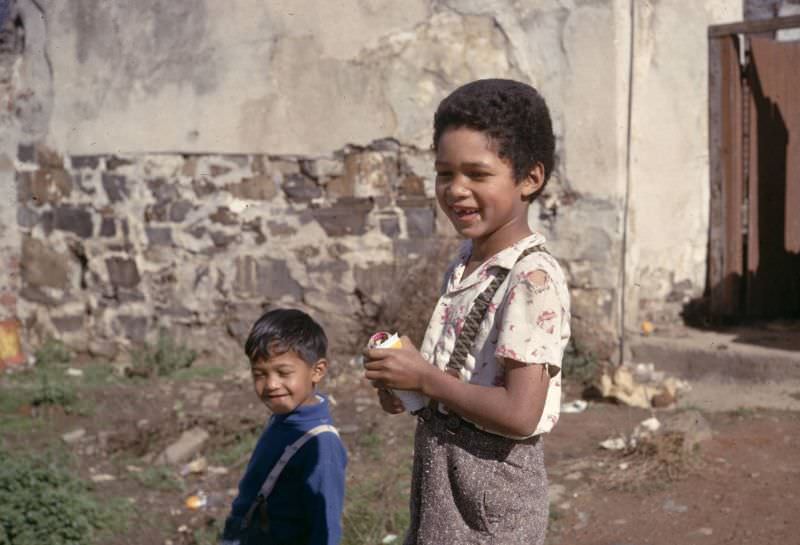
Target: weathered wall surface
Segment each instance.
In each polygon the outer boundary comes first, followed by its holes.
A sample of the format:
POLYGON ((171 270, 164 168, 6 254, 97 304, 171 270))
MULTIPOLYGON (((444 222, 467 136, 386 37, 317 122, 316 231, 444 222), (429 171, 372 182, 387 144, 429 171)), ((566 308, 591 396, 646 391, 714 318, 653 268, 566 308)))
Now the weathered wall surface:
MULTIPOLYGON (((33 39, 25 42, 25 78, 35 107, 4 149, 16 172, 16 203, 0 209, 0 223, 14 217, 18 227, 3 239, 22 259, 19 314, 35 339, 55 333, 77 348, 110 355, 122 347, 153 338, 160 326, 174 327, 214 348, 239 341, 244 325, 264 305, 283 301, 312 307, 339 335, 354 330, 359 288, 371 271, 426 246, 431 237, 452 235, 432 205, 431 115, 440 99, 458 85, 479 77, 510 77, 537 86, 551 106, 557 138, 558 165, 547 191, 531 211, 531 224, 545 233, 567 270, 572 288, 576 337, 602 356, 611 355, 619 338, 629 120, 630 2, 619 0, 517 2, 513 0, 348 0, 340 2, 234 0, 230 2, 148 0, 131 5, 90 0, 44 2, 41 14, 30 0, 17 0, 33 39)), ((639 305, 640 298, 657 301, 687 278, 692 293, 702 289, 705 204, 705 117, 705 24, 740 14, 741 1, 708 1, 690 9, 682 2, 636 2, 634 56, 633 161, 628 269, 631 284, 657 278, 651 286, 628 290, 629 324, 660 306, 639 305), (671 211, 690 210, 684 228, 665 227, 671 211), (676 251, 675 238, 689 243, 676 251)))
POLYGON ((708 232, 709 190, 708 155, 708 63, 706 30, 709 25, 741 20, 742 1, 711 0, 704 2, 635 2, 633 86, 632 97, 630 214, 628 224, 628 245, 627 326, 633 330, 644 319, 660 322, 674 321, 689 300, 702 295, 705 285, 708 232))
POLYGON ((392 141, 381 141, 366 149, 347 148, 328 158, 309 160, 267 155, 190 155, 158 154, 63 156, 41 146, 21 146, 18 157, 19 223, 22 236, 22 300, 27 329, 38 337, 54 333, 74 348, 113 358, 119 349, 154 340, 160 327, 212 354, 238 354, 251 322, 269 305, 298 304, 321 317, 332 338, 342 342, 360 332, 356 317, 361 305, 356 292, 379 299, 386 262, 425 253, 425 244, 438 233, 431 187, 412 171, 412 163, 431 160, 425 153, 402 147, 392 141))

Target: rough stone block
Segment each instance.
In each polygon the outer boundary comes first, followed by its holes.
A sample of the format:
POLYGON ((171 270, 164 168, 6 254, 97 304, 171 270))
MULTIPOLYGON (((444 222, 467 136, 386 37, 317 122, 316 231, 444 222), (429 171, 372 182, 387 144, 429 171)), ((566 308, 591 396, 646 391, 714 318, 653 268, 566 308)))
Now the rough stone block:
POLYGON ((72 180, 70 176, 66 171, 61 169, 41 168, 33 173, 30 178, 30 197, 39 205, 46 203, 56 203, 60 201, 62 197, 69 196, 72 190, 72 180))
POLYGON ((124 287, 131 288, 137 286, 141 280, 136 263, 133 259, 118 257, 108 257, 105 262, 111 284, 118 287, 124 287))
POLYGON ((435 201, 432 199, 420 198, 398 201, 398 206, 403 209, 406 219, 407 234, 409 238, 421 238, 433 236, 435 229, 435 220, 434 211, 435 201))
POLYGON ((58 331, 62 333, 71 333, 83 330, 84 329, 85 323, 85 315, 80 315, 64 316, 55 316, 51 317, 51 320, 58 331))
POLYGON ((228 226, 233 225, 237 225, 239 222, 238 216, 227 207, 226 206, 222 206, 217 208, 217 210, 208 217, 212 222, 228 226))
POLYGON ((113 155, 106 157, 106 168, 111 171, 115 170, 120 167, 132 164, 131 160, 113 155))
POLYGON ((54 229, 71 232, 83 238, 87 238, 91 236, 93 231, 93 224, 90 212, 85 209, 73 206, 59 206, 54 211, 54 229))
POLYGON ((216 248, 225 248, 238 239, 236 234, 225 233, 220 231, 210 231, 209 233, 213 243, 216 248))
POLYGON ((262 174, 249 178, 245 178, 239 183, 226 185, 226 189, 234 196, 241 199, 258 200, 271 200, 277 195, 277 189, 271 175, 267 174, 262 174))
POLYGON ((70 162, 72 169, 97 169, 100 163, 100 156, 88 155, 82 155, 80 156, 70 156, 70 162))
POLYGON ((18 226, 25 229, 29 229, 33 227, 37 224, 39 217, 37 213, 26 206, 21 204, 17 209, 17 222, 18 226))
POLYGON ((282 188, 285 194, 290 201, 299 202, 307 202, 312 200, 321 196, 322 192, 319 186, 311 179, 299 173, 297 174, 290 174, 285 176, 283 181, 282 188))
POLYGON ((301 286, 291 275, 285 262, 281 261, 261 258, 257 260, 250 255, 236 258, 236 275, 233 282, 234 291, 244 295, 261 295, 268 299, 277 299, 285 296, 295 300, 301 300, 303 291, 301 286))
POLYGON ((36 161, 42 168, 49 169, 63 169, 64 165, 62 156, 59 153, 43 144, 36 144, 36 161))
POLYGON ((116 234, 116 223, 114 219, 106 217, 101 219, 100 233, 98 234, 102 237, 114 237, 116 234))
POLYGON ((208 432, 202 428, 196 427, 182 433, 178 440, 169 445, 161 455, 156 459, 157 463, 163 463, 174 464, 184 462, 189 460, 196 454, 201 451, 202 447, 210 437, 208 432))
POLYGON ((149 244, 158 246, 161 245, 169 245, 173 244, 172 231, 170 227, 147 227, 145 229, 149 244))
POLYGON ((32 144, 19 144, 17 152, 17 158, 20 162, 27 163, 34 163, 36 159, 35 152, 35 146, 32 144))
POLYGON ((180 222, 184 221, 189 212, 194 208, 193 202, 186 200, 179 200, 171 205, 169 209, 169 220, 173 222, 180 222))
POLYGON ((344 172, 344 165, 341 160, 322 158, 312 160, 305 160, 300 163, 301 171, 307 175, 317 180, 327 178, 343 176, 344 172))
POLYGON ((312 209, 312 213, 314 218, 321 226, 328 236, 363 235, 366 231, 366 219, 373 205, 371 199, 340 199, 333 207, 312 209))
POLYGON ((401 196, 425 196, 425 181, 422 177, 414 175, 406 175, 400 183, 400 190, 399 192, 401 196))
POLYGON ((65 289, 68 284, 69 256, 62 254, 50 249, 41 241, 28 237, 23 237, 21 269, 23 281, 29 286, 65 289))
POLYGON ((121 315, 116 318, 121 327, 123 336, 134 343, 142 343, 145 341, 147 332, 147 318, 142 316, 121 315))
POLYGON ((386 216, 380 217, 378 221, 381 232, 385 235, 389 237, 393 238, 399 235, 400 229, 399 218, 395 215, 386 216))
POLYGON ((284 222, 279 222, 267 220, 267 224, 270 234, 277 236, 290 236, 296 234, 297 230, 291 226, 284 222))
POLYGON ((130 196, 127 186, 126 176, 104 173, 102 175, 102 184, 108 196, 109 200, 113 203, 121 202, 130 196))

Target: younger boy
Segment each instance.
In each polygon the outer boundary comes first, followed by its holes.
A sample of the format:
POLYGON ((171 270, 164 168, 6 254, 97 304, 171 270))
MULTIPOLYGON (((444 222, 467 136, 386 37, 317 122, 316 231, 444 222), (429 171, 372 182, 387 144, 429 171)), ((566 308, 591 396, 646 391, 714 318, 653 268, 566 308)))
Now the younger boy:
POLYGON ((275 309, 265 313, 254 324, 245 345, 245 352, 250 360, 253 382, 256 394, 272 413, 267 426, 258 441, 241 481, 223 532, 222 545, 254 544, 265 545, 336 545, 341 537, 341 518, 345 484, 346 452, 332 424, 327 399, 316 392, 316 387, 326 373, 328 365, 326 358, 327 339, 323 330, 310 316, 296 309, 275 309), (307 440, 290 458, 274 482, 274 487, 265 497, 260 493, 265 481, 289 447, 302 438, 307 440))

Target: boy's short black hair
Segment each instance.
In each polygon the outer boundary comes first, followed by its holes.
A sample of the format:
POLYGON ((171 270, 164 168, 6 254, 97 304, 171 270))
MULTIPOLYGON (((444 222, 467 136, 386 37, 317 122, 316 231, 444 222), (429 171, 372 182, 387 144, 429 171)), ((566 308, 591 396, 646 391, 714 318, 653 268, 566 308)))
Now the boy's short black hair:
POLYGON ((483 79, 468 83, 458 88, 441 101, 434 116, 433 150, 437 149, 440 137, 447 129, 465 127, 481 131, 496 144, 498 155, 511 163, 515 180, 519 183, 538 161, 544 165, 544 181, 548 180, 554 166, 554 154, 555 142, 550 114, 544 98, 530 85, 517 81, 505 79, 483 79))
POLYGON ((251 363, 263 360, 267 360, 271 357, 293 351, 309 365, 313 365, 319 360, 326 357, 327 345, 327 338, 321 326, 306 313, 296 309, 286 309, 281 308, 267 311, 254 323, 245 344, 244 350, 251 363))

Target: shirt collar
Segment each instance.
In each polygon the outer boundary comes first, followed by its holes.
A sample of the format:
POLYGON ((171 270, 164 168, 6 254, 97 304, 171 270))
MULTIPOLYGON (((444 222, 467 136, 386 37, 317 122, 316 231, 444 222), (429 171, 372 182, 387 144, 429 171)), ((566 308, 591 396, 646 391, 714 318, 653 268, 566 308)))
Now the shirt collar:
POLYGON ((545 237, 539 233, 532 234, 503 249, 483 262, 467 279, 461 277, 472 250, 472 241, 468 240, 462 246, 460 250, 457 264, 448 286, 448 291, 455 289, 461 290, 471 286, 481 281, 487 277, 489 268, 500 267, 509 270, 513 268, 522 252, 528 248, 545 243, 545 237))

